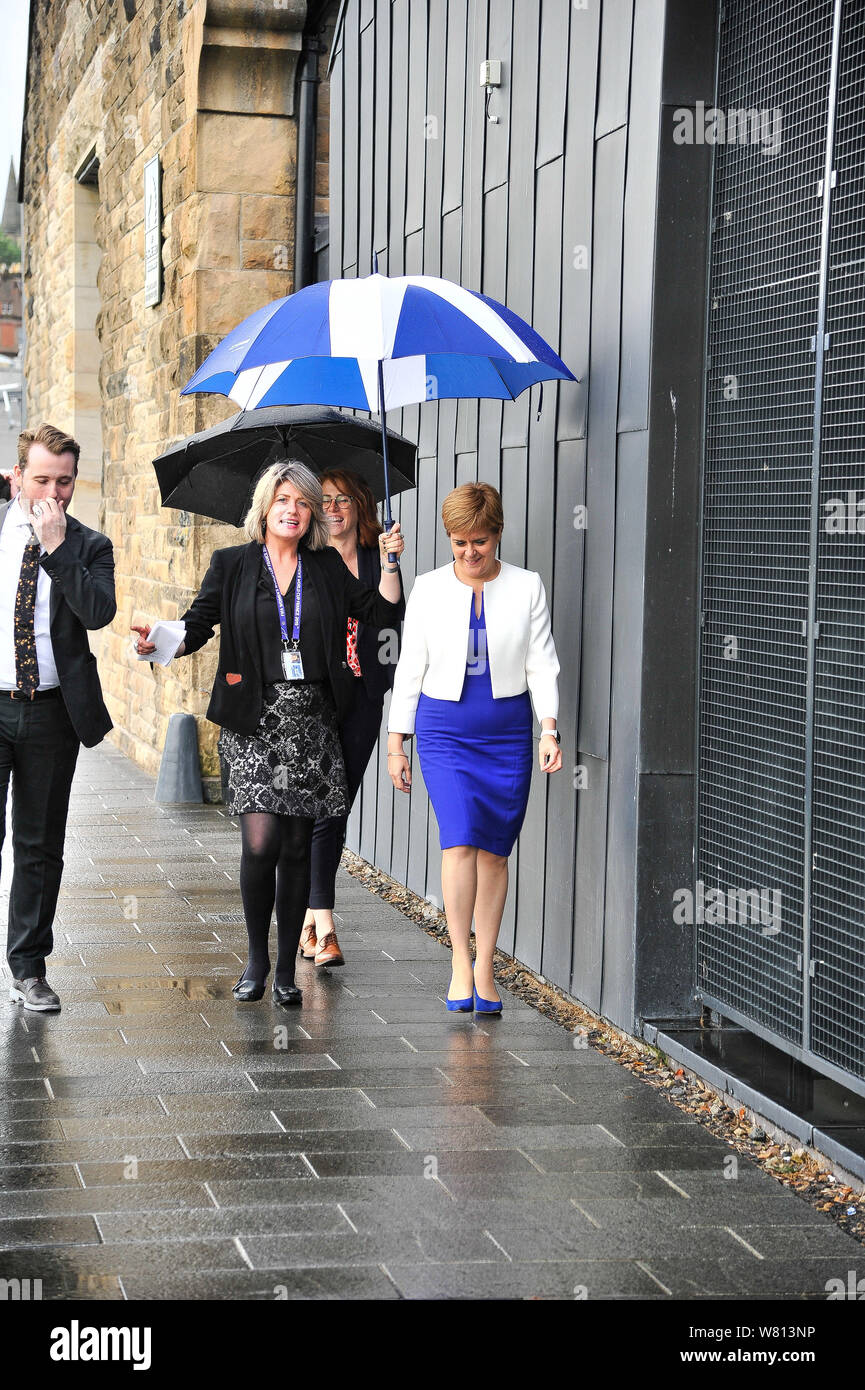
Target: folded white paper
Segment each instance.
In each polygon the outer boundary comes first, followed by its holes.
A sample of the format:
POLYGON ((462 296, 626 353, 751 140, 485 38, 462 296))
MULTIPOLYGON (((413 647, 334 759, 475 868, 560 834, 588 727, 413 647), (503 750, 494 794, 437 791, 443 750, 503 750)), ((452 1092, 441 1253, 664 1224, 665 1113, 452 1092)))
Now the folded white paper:
POLYGON ((171 661, 181 643, 185 640, 186 632, 185 624, 181 621, 159 620, 152 625, 147 641, 155 645, 156 651, 143 655, 136 652, 137 659, 143 661, 151 661, 166 667, 171 661))

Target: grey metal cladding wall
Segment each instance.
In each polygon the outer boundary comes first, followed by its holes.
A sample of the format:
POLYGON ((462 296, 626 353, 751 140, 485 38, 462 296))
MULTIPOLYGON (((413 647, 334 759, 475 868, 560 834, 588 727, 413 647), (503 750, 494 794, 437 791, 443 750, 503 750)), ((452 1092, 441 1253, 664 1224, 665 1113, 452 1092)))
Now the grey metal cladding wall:
POLYGON ((815 361, 809 345, 817 321, 820 221, 818 188, 825 148, 824 126, 831 48, 831 0, 760 3, 728 0, 721 30, 719 108, 783 111, 781 148, 766 154, 758 144, 727 142, 716 147, 703 532, 703 607, 698 879, 725 895, 725 920, 698 926, 698 984, 709 996, 730 1004, 785 1038, 801 1039, 803 989, 796 956, 802 950, 806 675, 812 438, 815 361), (731 891, 781 893, 781 932, 767 911, 766 922, 730 920, 731 891))
MULTIPOLYGON (((382 229, 387 226, 386 266, 390 273, 416 268, 461 281, 511 303, 558 346, 561 324, 565 125, 594 125, 594 90, 582 112, 563 101, 569 52, 584 52, 578 24, 591 34, 598 21, 559 3, 547 4, 555 44, 542 40, 538 0, 435 0, 376 4, 374 23, 360 35, 357 0, 346 7, 342 45, 332 72, 345 118, 333 139, 332 159, 344 191, 333 245, 346 248, 330 273, 367 273, 358 255, 369 244, 370 230, 356 224, 350 200, 366 178, 371 204, 361 194, 359 219, 371 221, 377 250, 385 251, 382 229), (484 56, 502 57, 507 81, 490 99, 499 124, 487 124, 476 71, 484 56), (544 105, 541 146, 537 146, 539 73, 542 64, 556 102, 544 105), (534 275, 536 255, 549 267, 549 274, 534 275), (374 88, 373 77, 389 83, 388 97, 374 88), (381 121, 387 111, 391 122, 385 136, 381 121), (536 176, 537 153, 545 168, 536 176)), ((574 683, 582 533, 575 532, 570 514, 582 497, 582 451, 570 449, 559 489, 553 464, 558 392, 548 387, 541 422, 534 419, 535 402, 447 402, 404 413, 398 426, 420 439, 419 488, 394 507, 405 528, 409 553, 402 569, 406 580, 445 561, 446 545, 438 515, 442 497, 458 482, 481 475, 502 488, 508 518, 503 551, 507 559, 541 569, 553 608, 570 627, 573 644, 563 665, 574 683), (564 507, 564 531, 556 510, 564 507), (559 571, 553 582, 554 553, 559 571)), ((536 779, 520 849, 511 862, 515 880, 502 940, 538 967, 545 949, 566 986, 569 982, 576 793, 566 772, 555 792, 561 815, 554 855, 547 856, 547 785, 536 779), (556 909, 544 932, 543 901, 551 878, 556 909)), ((415 758, 413 796, 395 798, 377 766, 370 768, 350 822, 348 842, 424 895, 440 897, 438 834, 415 758)), ((564 727, 573 729, 577 690, 565 691, 564 727)), ((575 319, 570 339, 579 339, 580 326, 575 319)), ((579 283, 586 272, 570 270, 579 283)))
POLYGON ((825 361, 820 472, 820 519, 817 590, 819 639, 816 643, 813 838, 812 842, 811 949, 814 970, 811 1001, 811 1045, 816 1054, 865 1078, 865 745, 865 380, 863 376, 863 343, 865 339, 865 91, 865 6, 858 0, 843 6, 834 157, 836 185, 832 193, 827 316, 831 344, 825 361))
MULTIPOLYGON (((521 840, 511 863, 512 885, 501 945, 591 1003, 601 1004, 608 841, 608 766, 614 571, 618 552, 624 605, 641 602, 633 581, 645 496, 628 511, 620 543, 615 533, 624 206, 630 120, 645 121, 646 111, 628 112, 633 0, 609 0, 583 9, 555 0, 376 0, 372 58, 358 33, 359 0, 348 0, 342 46, 332 70, 345 113, 390 110, 388 135, 346 117, 332 142, 332 164, 340 166, 344 200, 331 214, 344 222, 333 244, 350 249, 331 264, 332 275, 367 273, 350 253, 369 242, 369 231, 350 227, 353 213, 345 201, 364 175, 372 180, 370 217, 389 274, 422 267, 504 300, 538 327, 583 381, 545 388, 541 419, 537 420, 538 389, 515 402, 446 402, 406 411, 390 422, 421 441, 419 487, 395 506, 407 536, 406 582, 449 556, 437 512, 452 485, 479 476, 502 488, 506 517, 502 555, 540 572, 546 585, 562 667, 560 721, 570 766, 549 783, 536 774, 521 840), (502 58, 505 82, 489 98, 496 124, 487 121, 477 68, 483 58, 502 58), (389 73, 389 99, 364 94, 368 74, 346 71, 362 51, 378 83, 389 73), (589 531, 576 520, 575 509, 588 501, 589 531), (590 690, 577 738, 581 683, 590 690), (576 763, 585 766, 585 789, 575 788, 576 763), (378 47, 390 43, 389 66, 378 47)), ((415 758, 413 796, 394 799, 379 770, 369 772, 350 824, 349 845, 372 846, 377 862, 422 895, 440 896, 438 833, 415 758)), ((635 143, 628 283, 632 313, 627 379, 628 477, 645 467, 648 314, 642 278, 651 273, 639 241, 643 217, 651 218, 651 147, 635 143)), ((622 652, 617 701, 626 724, 615 790, 619 846, 630 838, 629 867, 615 863, 614 902, 634 920, 624 887, 635 882, 634 793, 627 770, 636 766, 638 716, 627 709, 635 655, 622 652)), ((633 1021, 633 927, 607 961, 606 997, 621 1022, 633 1021)), ((636 0, 637 25, 651 41, 643 58, 645 81, 657 89, 664 0, 636 0)), ((638 635, 623 617, 622 634, 638 635)))

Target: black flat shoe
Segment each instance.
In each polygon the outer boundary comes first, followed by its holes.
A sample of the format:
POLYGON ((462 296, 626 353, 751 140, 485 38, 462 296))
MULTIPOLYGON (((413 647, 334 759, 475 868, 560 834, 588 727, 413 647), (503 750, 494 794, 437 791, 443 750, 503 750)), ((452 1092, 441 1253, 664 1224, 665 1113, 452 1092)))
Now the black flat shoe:
POLYGON ((295 986, 281 986, 274 984, 272 990, 273 1000, 274 1004, 285 1006, 302 1004, 302 990, 295 986))
POLYGON ((235 999, 240 1002, 255 1002, 262 999, 265 989, 265 982, 252 979, 246 979, 242 976, 232 988, 232 993, 235 999))

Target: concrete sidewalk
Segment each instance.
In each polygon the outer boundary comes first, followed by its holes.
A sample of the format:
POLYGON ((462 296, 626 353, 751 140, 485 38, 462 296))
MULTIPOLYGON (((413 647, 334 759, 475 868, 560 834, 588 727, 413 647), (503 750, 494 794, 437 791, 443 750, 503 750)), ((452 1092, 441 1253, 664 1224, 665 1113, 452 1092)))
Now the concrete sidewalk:
POLYGON ((301 962, 302 1010, 233 1002, 230 990, 246 957, 238 887, 239 833, 218 807, 162 808, 153 802, 154 782, 109 745, 81 755, 73 793, 64 881, 49 979, 64 1001, 61 1015, 42 1016, 2 1003, 7 1078, 0 1136, 0 1278, 40 1279, 45 1299, 520 1298, 658 1299, 719 1297, 826 1298, 826 1282, 862 1265, 862 1248, 828 1220, 738 1155, 734 1178, 724 1144, 606 1056, 574 1048, 572 1035, 507 994, 501 1020, 445 1012, 450 954, 405 917, 342 873, 338 885, 339 927, 347 968, 327 973, 301 962))

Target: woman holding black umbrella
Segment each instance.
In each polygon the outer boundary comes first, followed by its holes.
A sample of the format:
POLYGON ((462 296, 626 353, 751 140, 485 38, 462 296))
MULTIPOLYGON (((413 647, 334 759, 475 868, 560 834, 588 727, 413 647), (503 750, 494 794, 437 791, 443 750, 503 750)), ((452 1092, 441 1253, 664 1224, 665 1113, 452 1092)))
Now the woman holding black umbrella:
MULTIPOLYGON (((346 658, 353 677, 352 700, 339 728, 346 773, 349 809, 354 801, 380 731, 385 692, 392 686, 398 651, 398 633, 391 627, 383 631, 349 616, 346 635, 346 658)), ((360 582, 371 586, 380 567, 379 538, 383 528, 377 518, 375 498, 368 484, 354 471, 327 471, 321 478, 325 513, 330 531, 330 545, 337 549, 345 565, 360 582)), ((310 899, 300 943, 301 954, 319 967, 345 964, 334 927, 335 881, 345 837, 347 814, 318 818, 312 838, 310 899)))
MULTIPOLYGON (((397 523, 379 538, 380 578, 377 590, 360 583, 329 544, 319 479, 302 464, 289 459, 269 466, 257 483, 244 525, 249 543, 215 551, 198 596, 182 618, 187 632, 175 655, 192 654, 220 629, 219 660, 207 716, 222 727, 219 750, 228 770, 229 812, 240 817, 242 840, 240 884, 249 942, 249 960, 232 993, 241 1002, 261 999, 270 969, 268 942, 271 914, 276 905, 278 952, 272 991, 275 1004, 301 1004, 302 996, 293 979, 304 913, 309 898, 310 848, 314 823, 318 818, 348 813, 344 764, 338 736, 338 720, 351 705, 353 676, 346 660, 345 635, 349 616, 380 627, 397 625, 403 613, 398 570, 388 564, 387 554, 400 555, 404 547, 397 523)), ((147 625, 135 628, 139 656, 154 651, 147 625)))

